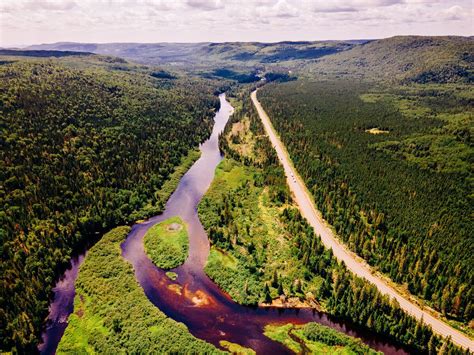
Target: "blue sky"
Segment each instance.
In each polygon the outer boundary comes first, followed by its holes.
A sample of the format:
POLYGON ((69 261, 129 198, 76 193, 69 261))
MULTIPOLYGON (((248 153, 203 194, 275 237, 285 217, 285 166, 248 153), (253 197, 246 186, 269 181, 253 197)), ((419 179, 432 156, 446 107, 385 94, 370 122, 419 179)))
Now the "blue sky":
POLYGON ((0 0, 0 46, 10 46, 63 41, 88 42, 188 42, 211 41, 267 41, 378 38, 409 34, 426 35, 474 35, 473 17, 473 2, 469 0, 269 0, 116 0, 93 1, 89 0, 52 0, 48 1, 0 0))

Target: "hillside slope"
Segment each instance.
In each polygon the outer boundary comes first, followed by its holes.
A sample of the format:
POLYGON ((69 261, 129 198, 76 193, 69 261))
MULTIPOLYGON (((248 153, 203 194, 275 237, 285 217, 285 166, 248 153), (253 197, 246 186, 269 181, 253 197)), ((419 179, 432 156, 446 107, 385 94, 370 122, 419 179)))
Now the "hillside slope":
POLYGON ((287 70, 295 70, 302 76, 307 76, 319 78, 349 77, 367 80, 427 83, 474 82, 474 37, 438 36, 398 36, 389 38, 370 41, 333 41, 260 43, 255 42, 199 43, 107 43, 103 44, 62 42, 58 43, 37 45, 27 48, 33 50, 45 50, 90 52, 98 54, 117 56, 142 63, 153 64, 171 64, 191 67, 251 67, 255 68, 278 67, 287 70))
POLYGON ((376 79, 423 83, 432 82, 444 83, 455 82, 474 82, 474 37, 457 37, 453 36, 441 37, 398 36, 390 38, 378 40, 355 46, 349 50, 324 57, 314 63, 309 63, 305 68, 312 76, 321 77, 348 76, 372 80, 376 79))
POLYGON ((256 42, 200 43, 107 43, 103 44, 63 42, 30 46, 29 50, 50 50, 69 51, 90 52, 100 54, 117 56, 143 63, 156 64, 168 64, 207 65, 217 64, 252 65, 277 63, 298 60, 311 60, 350 49, 355 45, 365 41, 318 41, 314 42, 303 41, 297 42, 260 43, 256 42))

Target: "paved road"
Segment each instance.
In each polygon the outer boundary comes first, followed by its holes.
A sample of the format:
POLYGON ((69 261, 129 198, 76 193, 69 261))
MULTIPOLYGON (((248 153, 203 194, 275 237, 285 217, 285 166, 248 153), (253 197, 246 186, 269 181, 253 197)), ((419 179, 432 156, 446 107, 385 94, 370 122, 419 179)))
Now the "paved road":
POLYGON ((322 241, 326 247, 331 248, 337 259, 344 261, 347 268, 360 277, 364 278, 376 286, 381 293, 388 295, 396 299, 399 303, 401 308, 418 319, 422 318, 425 323, 430 325, 435 332, 445 337, 451 336, 454 343, 474 351, 474 342, 466 335, 458 331, 446 323, 434 317, 429 313, 425 311, 395 290, 382 279, 373 274, 369 265, 360 258, 346 248, 337 238, 334 232, 316 209, 312 199, 308 193, 302 179, 297 175, 284 146, 277 135, 268 116, 257 99, 256 90, 250 96, 264 125, 266 132, 275 148, 280 161, 284 168, 287 177, 287 181, 302 214, 307 219, 309 223, 321 237, 322 241))

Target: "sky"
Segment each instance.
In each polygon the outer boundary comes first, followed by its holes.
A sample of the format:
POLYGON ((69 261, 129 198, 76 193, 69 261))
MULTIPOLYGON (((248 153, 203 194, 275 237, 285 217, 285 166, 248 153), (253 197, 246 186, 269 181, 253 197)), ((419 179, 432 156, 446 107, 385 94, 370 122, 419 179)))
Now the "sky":
POLYGON ((79 42, 196 42, 253 41, 272 42, 286 40, 317 40, 385 38, 397 35, 474 35, 474 0, 152 0, 38 0, 0 0, 0 46, 6 47, 66 41, 79 42))

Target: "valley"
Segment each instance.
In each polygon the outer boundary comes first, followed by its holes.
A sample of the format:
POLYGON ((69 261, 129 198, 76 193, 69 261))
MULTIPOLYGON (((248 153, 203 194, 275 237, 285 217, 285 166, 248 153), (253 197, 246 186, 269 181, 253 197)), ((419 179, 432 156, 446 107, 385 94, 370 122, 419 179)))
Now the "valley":
POLYGON ((0 50, 1 170, 1 248, 0 334, 2 351, 17 353, 213 353, 313 353, 460 354, 473 352, 472 181, 473 88, 472 37, 399 36, 380 40, 225 43, 61 43, 0 50))

